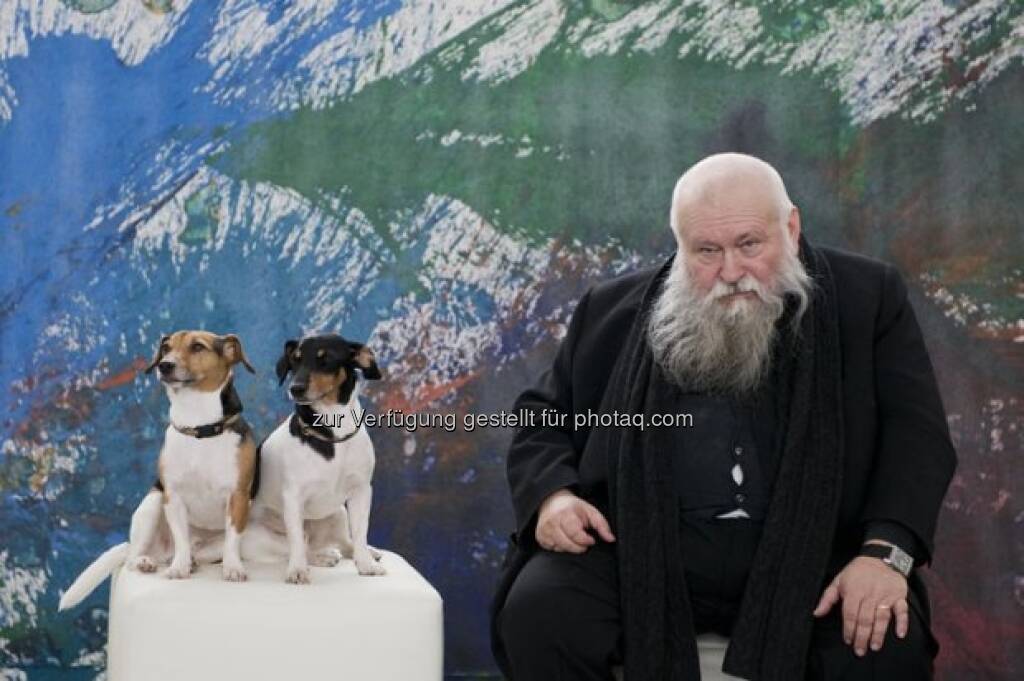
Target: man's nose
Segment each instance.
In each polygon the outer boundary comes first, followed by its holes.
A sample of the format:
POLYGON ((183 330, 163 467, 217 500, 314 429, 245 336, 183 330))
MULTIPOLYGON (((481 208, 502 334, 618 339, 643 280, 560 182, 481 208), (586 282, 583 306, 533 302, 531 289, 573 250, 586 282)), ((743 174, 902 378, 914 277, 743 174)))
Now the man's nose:
POLYGON ((719 276, 726 284, 734 284, 742 278, 744 273, 735 256, 728 250, 724 253, 722 265, 719 276))

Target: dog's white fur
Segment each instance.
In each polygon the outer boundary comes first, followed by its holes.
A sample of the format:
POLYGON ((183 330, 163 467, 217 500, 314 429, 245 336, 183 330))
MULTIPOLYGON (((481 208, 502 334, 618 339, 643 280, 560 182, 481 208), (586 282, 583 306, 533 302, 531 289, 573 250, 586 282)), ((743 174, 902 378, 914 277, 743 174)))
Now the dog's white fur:
MULTIPOLYGON (((191 530, 224 531, 223 578, 232 581, 244 581, 247 577, 239 554, 240 533, 235 528, 227 511, 229 497, 237 489, 238 473, 237 454, 242 437, 237 433, 228 431, 216 436, 200 439, 178 432, 172 425, 167 428, 161 458, 161 475, 167 499, 164 510, 174 545, 173 559, 166 575, 170 578, 188 578, 192 569, 191 530)), ((231 378, 231 373, 218 390, 209 392, 167 386, 167 393, 171 403, 170 416, 172 423, 182 427, 195 427, 216 421, 223 416, 220 391, 231 378)))
POLYGON ((360 575, 383 575, 386 569, 377 562, 381 554, 367 544, 368 523, 372 497, 372 476, 375 464, 373 444, 362 422, 362 408, 358 400, 359 385, 358 381, 346 405, 314 402, 310 405, 315 412, 327 415, 346 415, 341 424, 330 428, 337 439, 357 430, 356 434, 346 441, 334 444, 334 458, 327 460, 289 432, 290 416, 265 440, 261 448, 262 466, 261 488, 251 511, 251 521, 274 532, 285 532, 288 542, 288 562, 286 581, 293 583, 309 583, 307 552, 314 566, 333 566, 343 557, 352 557, 360 575), (359 423, 353 423, 352 412, 357 416, 359 423))

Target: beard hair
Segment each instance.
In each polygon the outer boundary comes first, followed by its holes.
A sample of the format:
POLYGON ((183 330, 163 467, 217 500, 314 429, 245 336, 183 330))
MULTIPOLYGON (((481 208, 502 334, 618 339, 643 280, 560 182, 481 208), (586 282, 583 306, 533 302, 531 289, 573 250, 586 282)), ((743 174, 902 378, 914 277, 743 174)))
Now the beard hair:
POLYGON ((798 305, 791 323, 795 332, 799 327, 799 322, 808 307, 813 283, 790 243, 788 233, 779 271, 767 287, 749 274, 731 285, 719 280, 705 295, 695 290, 682 253, 678 254, 651 310, 647 328, 647 338, 655 361, 671 381, 697 391, 741 395, 750 393, 758 387, 771 368, 773 348, 778 335, 776 323, 785 312, 785 295, 791 294, 797 297, 798 305), (728 302, 720 300, 722 296, 751 290, 756 296, 743 296, 728 302))

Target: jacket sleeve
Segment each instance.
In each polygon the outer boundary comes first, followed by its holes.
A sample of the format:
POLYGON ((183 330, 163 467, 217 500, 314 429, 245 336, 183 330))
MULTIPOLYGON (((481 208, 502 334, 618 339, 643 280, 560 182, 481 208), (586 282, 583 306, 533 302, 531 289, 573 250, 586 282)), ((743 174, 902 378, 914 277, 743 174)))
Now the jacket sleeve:
POLYGON ((904 527, 901 523, 889 520, 873 520, 868 522, 864 534, 864 542, 871 540, 881 540, 897 546, 913 558, 915 565, 919 564, 923 552, 915 535, 909 528, 904 527))
POLYGON ((879 308, 874 345, 876 398, 879 411, 879 436, 876 457, 868 489, 868 496, 861 519, 865 524, 874 521, 892 521, 908 529, 915 535, 919 554, 914 556, 918 565, 930 563, 934 547, 934 536, 938 514, 957 462, 937 384, 921 331, 909 301, 905 284, 894 267, 886 266, 883 284, 883 299, 879 308))
POLYGON ((526 410, 533 413, 531 425, 521 427, 512 440, 507 459, 507 473, 515 516, 519 544, 532 541, 538 507, 549 495, 562 488, 569 488, 578 493, 578 471, 579 455, 573 444, 573 415, 572 372, 574 354, 590 295, 589 290, 579 301, 572 316, 567 333, 560 345, 552 366, 541 375, 534 386, 523 392, 516 400, 515 411, 526 410), (565 420, 560 425, 551 416, 556 415, 565 420), (546 420, 542 420, 541 412, 545 412, 546 420))

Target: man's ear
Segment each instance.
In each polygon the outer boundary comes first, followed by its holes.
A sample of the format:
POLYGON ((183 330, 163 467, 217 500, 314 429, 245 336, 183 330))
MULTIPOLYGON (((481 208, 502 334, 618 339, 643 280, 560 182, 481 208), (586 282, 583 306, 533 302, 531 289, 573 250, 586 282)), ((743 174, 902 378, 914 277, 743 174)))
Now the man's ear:
POLYGON ((279 380, 279 385, 282 385, 291 369, 290 359, 291 355, 300 343, 295 339, 286 341, 283 352, 276 365, 276 373, 279 380))
POLYGON ((228 334, 219 338, 218 347, 220 351, 227 361, 232 365, 241 362, 250 373, 256 373, 255 370, 248 360, 245 354, 240 340, 238 336, 234 334, 228 334))
POLYGON ((801 229, 800 216, 799 210, 795 205, 791 209, 788 221, 786 227, 790 236, 790 240, 795 250, 799 251, 799 241, 801 229))
POLYGON ((160 361, 164 354, 163 349, 164 343, 171 337, 168 335, 163 335, 160 339, 154 355, 150 363, 144 369, 144 373, 150 374, 154 368, 160 361))
POLYGON ((361 371, 364 378, 371 380, 381 379, 382 375, 375 361, 375 356, 372 350, 366 345, 357 343, 349 343, 354 353, 354 360, 356 365, 361 371))

